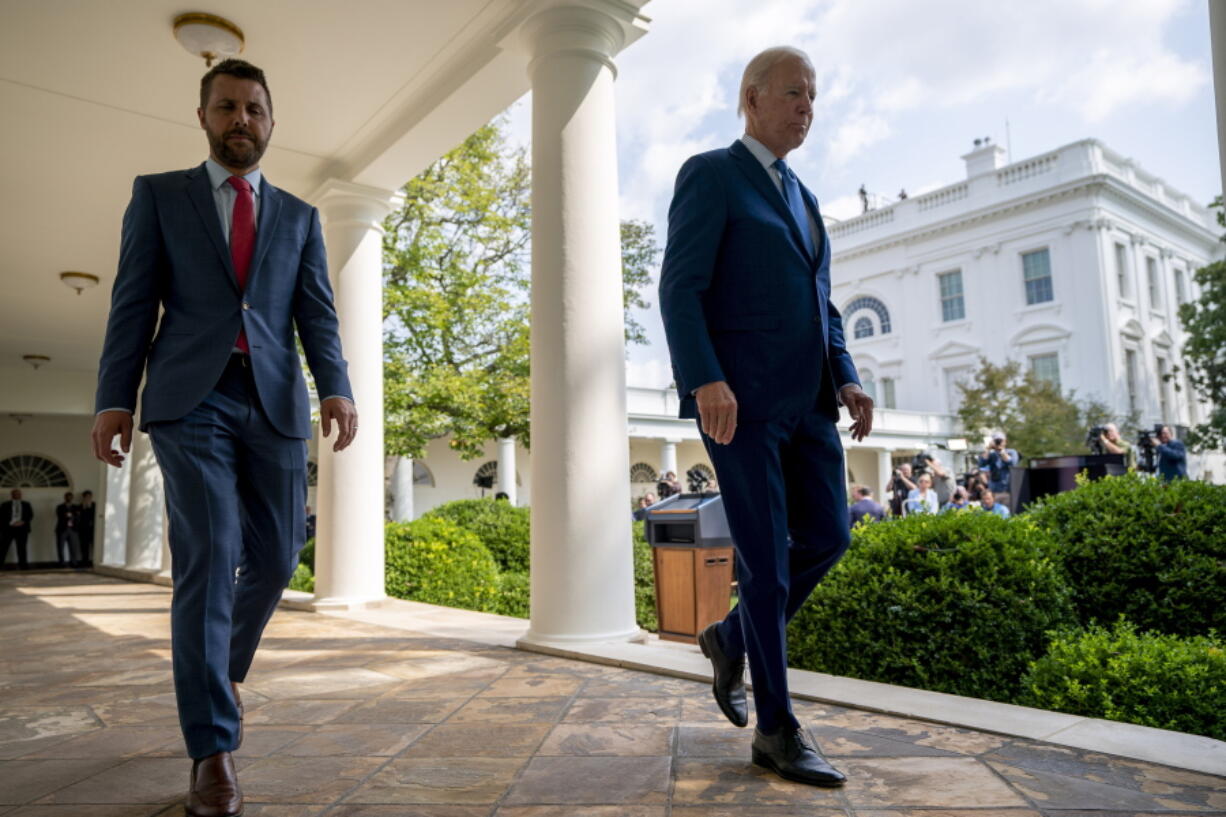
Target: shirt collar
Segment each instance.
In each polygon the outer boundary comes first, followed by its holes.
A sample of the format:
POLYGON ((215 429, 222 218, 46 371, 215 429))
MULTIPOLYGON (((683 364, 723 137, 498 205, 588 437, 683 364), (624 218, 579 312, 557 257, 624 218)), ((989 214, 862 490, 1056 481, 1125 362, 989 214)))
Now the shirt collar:
MULTIPOLYGON (((218 163, 210 155, 207 159, 205 164, 212 188, 217 191, 227 180, 233 174, 218 163)), ((258 196, 262 177, 261 171, 257 168, 242 176, 252 187, 253 193, 258 196)))
POLYGON ((747 133, 741 137, 742 143, 746 146, 757 160, 761 163, 764 168, 772 169, 773 164, 779 159, 773 152, 758 140, 747 133))

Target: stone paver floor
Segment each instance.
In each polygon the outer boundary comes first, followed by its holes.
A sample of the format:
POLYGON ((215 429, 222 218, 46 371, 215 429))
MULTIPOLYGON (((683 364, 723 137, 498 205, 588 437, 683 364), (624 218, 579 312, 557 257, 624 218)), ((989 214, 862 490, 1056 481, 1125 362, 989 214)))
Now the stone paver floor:
MULTIPOLYGON (((1082 817, 1226 814, 1226 779, 1023 740, 824 705, 797 703, 798 714, 827 754, 851 779, 843 790, 822 790, 786 783, 748 763, 750 732, 726 724, 702 683, 560 659, 469 641, 438 639, 322 615, 281 610, 273 619, 243 693, 247 711, 247 742, 237 756, 249 817, 911 817, 1082 817)), ((181 751, 170 676, 167 589, 87 574, 7 573, 0 577, 0 815, 7 817, 137 817, 180 814, 189 766, 181 751)))

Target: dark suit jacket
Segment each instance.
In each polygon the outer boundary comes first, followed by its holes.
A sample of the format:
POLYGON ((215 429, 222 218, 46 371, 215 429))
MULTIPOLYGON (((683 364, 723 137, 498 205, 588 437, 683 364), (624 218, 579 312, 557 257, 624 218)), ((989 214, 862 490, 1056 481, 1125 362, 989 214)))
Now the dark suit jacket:
POLYGON ((56 521, 55 533, 60 533, 70 529, 77 529, 77 516, 79 506, 73 504, 61 503, 55 507, 56 521))
POLYGON ((668 240, 660 278, 660 304, 681 403, 681 417, 697 417, 694 389, 714 381, 726 380, 738 401, 738 420, 768 420, 818 408, 837 421, 837 389, 860 380, 845 346, 841 316, 830 300, 830 247, 815 196, 801 185, 804 202, 817 225, 816 252, 803 246, 800 230, 770 175, 739 139, 730 147, 693 156, 680 169, 669 214, 668 240))
POLYGON ((353 397, 341 348, 317 209, 261 180, 256 241, 244 293, 239 290, 204 164, 194 169, 137 177, 123 223, 118 271, 100 366, 95 409, 136 408, 137 390, 147 365, 147 378, 142 398, 142 429, 150 423, 180 419, 198 405, 217 382, 227 363, 241 327, 247 332, 255 383, 263 407, 276 430, 287 437, 308 438, 312 435, 309 399, 295 344, 296 329, 320 395, 353 397))
MULTIPOLYGON (((9 499, 0 504, 0 523, 7 527, 11 519, 13 500, 9 499)), ((22 507, 22 518, 25 523, 25 530, 29 530, 34 515, 31 503, 24 500, 20 500, 22 507)))

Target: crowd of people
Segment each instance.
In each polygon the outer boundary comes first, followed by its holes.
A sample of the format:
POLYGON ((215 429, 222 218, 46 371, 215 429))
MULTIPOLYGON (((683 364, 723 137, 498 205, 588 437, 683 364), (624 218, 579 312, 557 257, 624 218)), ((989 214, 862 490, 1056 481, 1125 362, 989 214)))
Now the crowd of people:
POLYGON ((1009 518, 1011 496, 1011 468, 1020 464, 1021 456, 1015 449, 1009 447, 1004 433, 996 433, 984 447, 976 462, 977 468, 959 478, 931 453, 920 453, 912 463, 904 463, 895 468, 885 489, 889 504, 885 506, 873 499, 873 489, 863 485, 852 487, 853 504, 849 507, 849 524, 853 526, 860 521, 880 521, 888 516, 901 517, 916 514, 935 514, 971 508, 1009 518))
MULTIPOLYGON (((55 507, 55 537, 57 564, 61 567, 87 567, 91 565, 97 513, 92 491, 86 490, 78 498, 71 492, 65 492, 62 503, 55 507)), ((0 505, 0 565, 7 561, 10 546, 15 546, 18 569, 25 570, 30 568, 28 548, 29 538, 35 515, 32 504, 23 498, 21 489, 13 488, 8 499, 0 505)))

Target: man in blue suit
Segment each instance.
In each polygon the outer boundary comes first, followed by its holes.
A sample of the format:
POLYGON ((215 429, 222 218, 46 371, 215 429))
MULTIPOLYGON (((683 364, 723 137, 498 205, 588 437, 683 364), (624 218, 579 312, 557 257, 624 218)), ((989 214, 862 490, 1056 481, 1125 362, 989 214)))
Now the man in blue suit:
POLYGON ((725 715, 739 727, 749 722, 743 672, 748 657, 757 715, 752 760, 785 778, 814 785, 840 786, 845 778, 818 754, 793 714, 787 687, 786 624, 849 545, 843 452, 837 426, 839 401, 850 408, 853 438, 862 439, 871 431, 873 402, 859 387, 857 372, 846 349, 840 315, 830 300, 830 247, 816 200, 788 167, 784 157, 803 143, 812 121, 816 74, 804 52, 785 47, 769 49, 751 60, 742 79, 739 109, 746 117, 746 134, 730 147, 692 156, 677 177, 660 284, 660 304, 684 418, 697 418, 705 445, 716 470, 737 555, 739 603, 724 620, 709 626, 698 639, 714 668, 714 695, 725 715))
POLYGON ((123 454, 130 450, 138 386, 144 374, 140 429, 148 433, 164 479, 173 574, 172 657, 180 720, 192 768, 185 810, 192 817, 234 817, 244 809, 231 754, 242 741, 242 708, 237 685, 245 679, 263 630, 295 568, 305 529, 307 440, 312 434, 309 399, 294 341, 299 338, 322 399, 320 413, 324 437, 338 424, 335 451, 348 446, 357 430, 357 414, 342 352, 317 210, 265 180, 258 167, 274 125, 270 95, 262 70, 240 60, 224 60, 202 78, 198 116, 211 148, 207 161, 194 169, 137 177, 123 223, 118 270, 100 366, 92 443, 97 458, 119 467, 125 457, 111 446, 118 435, 123 454))

